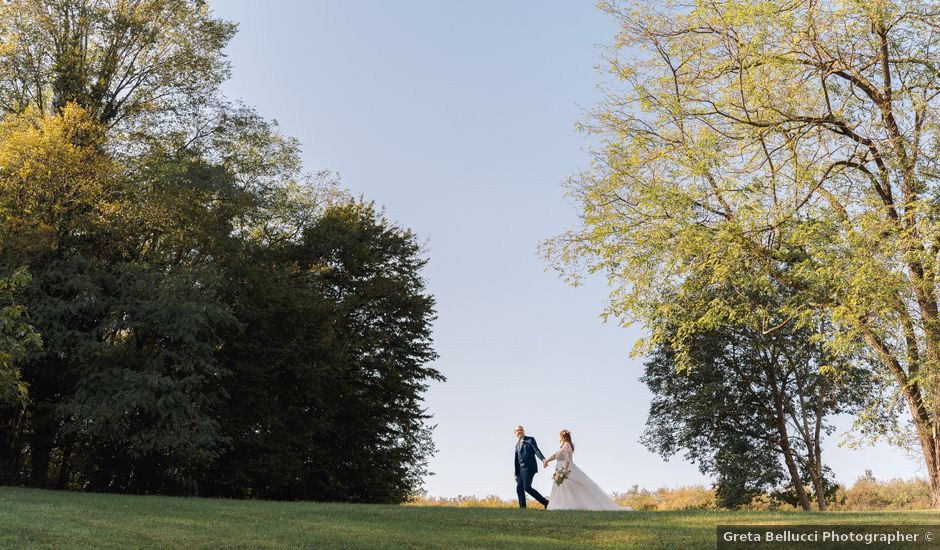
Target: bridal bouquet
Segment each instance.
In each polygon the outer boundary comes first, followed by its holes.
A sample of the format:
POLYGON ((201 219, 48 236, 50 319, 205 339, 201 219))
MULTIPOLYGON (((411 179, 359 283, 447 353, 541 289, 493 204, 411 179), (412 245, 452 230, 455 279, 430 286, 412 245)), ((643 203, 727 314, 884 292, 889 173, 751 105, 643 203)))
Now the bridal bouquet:
POLYGON ((553 478, 555 485, 560 486, 568 478, 569 474, 569 470, 556 470, 553 476, 553 478))

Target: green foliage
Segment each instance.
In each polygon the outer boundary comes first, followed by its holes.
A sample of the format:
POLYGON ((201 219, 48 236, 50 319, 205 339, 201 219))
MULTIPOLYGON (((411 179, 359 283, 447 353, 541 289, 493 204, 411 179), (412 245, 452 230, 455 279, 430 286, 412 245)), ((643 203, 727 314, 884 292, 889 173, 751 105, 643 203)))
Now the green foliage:
POLYGON ((327 208, 297 241, 265 248, 229 267, 231 299, 245 330, 223 349, 223 361, 234 371, 225 387, 232 397, 227 404, 223 423, 230 428, 234 448, 222 459, 220 493, 263 498, 309 498, 371 502, 398 502, 410 497, 419 485, 433 447, 421 407, 421 394, 429 380, 443 380, 439 372, 423 365, 435 357, 430 345, 430 323, 433 318, 433 299, 425 293, 420 271, 425 262, 412 234, 389 224, 368 204, 349 202, 327 208))
POLYGON ((203 0, 28 0, 0 4, 0 274, 15 274, 0 280, 0 482, 49 487, 144 493, 215 494, 270 498, 400 502, 417 490, 433 447, 421 396, 430 381, 444 379, 425 364, 436 358, 429 341, 434 306, 419 272, 426 263, 412 233, 389 224, 370 204, 349 201, 329 173, 305 174, 297 142, 249 109, 225 100, 217 87, 230 70, 222 52, 236 26, 214 18, 203 0))
POLYGON ((733 508, 750 504, 753 498, 766 492, 789 504, 802 505, 802 497, 792 489, 795 483, 829 494, 834 486, 830 473, 822 462, 821 442, 833 429, 828 420, 830 415, 855 412, 865 405, 871 385, 867 369, 845 366, 835 369, 820 369, 824 365, 831 366, 834 360, 809 339, 811 332, 782 329, 766 334, 743 327, 728 326, 692 335, 686 345, 689 352, 687 369, 677 370, 677 355, 668 340, 656 347, 648 359, 643 379, 653 395, 643 440, 648 448, 667 457, 683 452, 685 458, 699 465, 702 472, 714 476, 718 506, 733 508), (798 477, 787 467, 787 453, 798 477))
POLYGON ((929 1, 904 0, 864 3, 835 0, 774 3, 752 0, 682 4, 631 2, 624 5, 612 0, 601 4, 621 25, 611 57, 608 98, 584 126, 603 140, 591 170, 569 182, 569 194, 579 206, 583 225, 544 246, 545 256, 576 280, 582 269, 605 274, 613 289, 606 314, 654 327, 643 353, 667 339, 661 327, 674 326, 677 365, 689 364, 689 336, 735 322, 766 330, 783 323, 812 330, 816 317, 827 321, 814 337, 834 355, 855 355, 863 347, 883 364, 908 410, 940 505, 940 472, 933 457, 940 449, 935 426, 940 414, 940 325, 936 275, 938 271, 937 135, 940 98, 935 92, 939 77, 929 54, 938 47, 937 16, 929 1), (699 292, 695 285, 718 283, 752 289, 781 284, 789 289, 786 300, 770 309, 753 309, 699 292))
POLYGON ((307 265, 320 272, 317 283, 324 296, 333 304, 333 339, 338 348, 344 371, 340 376, 344 386, 335 425, 338 429, 331 436, 336 443, 328 459, 333 465, 330 471, 356 478, 354 483, 345 482, 345 499, 394 502, 406 499, 419 487, 434 447, 425 422, 429 417, 422 407, 422 394, 431 380, 444 381, 443 375, 424 365, 437 357, 431 346, 431 324, 435 316, 433 298, 426 293, 425 283, 420 273, 426 262, 413 233, 394 226, 375 212, 372 204, 348 203, 326 210, 317 223, 304 232, 301 244, 304 256, 316 262, 307 265), (355 424, 348 421, 353 415, 357 417, 355 424))
MULTIPOLYGON (((66 352, 73 359, 68 367, 77 377, 73 390, 58 403, 55 414, 63 420, 59 436, 73 444, 73 460, 81 464, 93 490, 144 492, 192 492, 195 488, 194 470, 210 461, 228 442, 213 414, 224 393, 219 384, 224 371, 214 356, 222 341, 219 333, 236 323, 225 305, 218 301, 212 274, 183 270, 167 274, 139 264, 96 265, 84 259, 67 258, 67 275, 43 291, 63 298, 62 304, 74 315, 79 307, 68 288, 81 279, 98 292, 92 297, 85 293, 82 300, 96 304, 99 313, 86 312, 98 321, 86 333, 72 335, 73 345, 66 352)), ((60 317, 47 321, 69 325, 69 321, 60 317)))
MULTIPOLYGON (((668 344, 657 346, 646 363, 643 380, 653 394, 646 429, 642 439, 648 448, 666 457, 682 452, 687 460, 697 464, 703 473, 715 475, 719 506, 733 508, 750 502, 753 497, 780 483, 786 476, 773 436, 776 431, 773 413, 768 414, 767 407, 772 404, 762 368, 752 368, 750 361, 762 351, 750 347, 744 337, 729 331, 717 331, 696 336, 692 345, 692 365, 683 372, 676 372, 676 356, 668 344)), ((777 382, 779 377, 774 375, 770 381, 777 382)))
POLYGON ((28 400, 28 390, 19 368, 19 362, 31 352, 41 348, 42 340, 29 321, 25 307, 17 303, 17 298, 23 287, 29 284, 29 274, 21 268, 5 279, 0 279, 0 407, 8 407, 12 405, 25 405, 28 400))
POLYGON ((120 123, 136 123, 141 116, 156 117, 180 112, 182 107, 206 101, 229 74, 229 65, 220 52, 235 33, 235 25, 212 17, 206 2, 199 0, 131 0, 116 2, 92 0, 19 0, 0 5, 0 107, 4 112, 20 112, 31 106, 45 113, 54 113, 72 101, 89 112, 94 119, 108 126, 120 123))

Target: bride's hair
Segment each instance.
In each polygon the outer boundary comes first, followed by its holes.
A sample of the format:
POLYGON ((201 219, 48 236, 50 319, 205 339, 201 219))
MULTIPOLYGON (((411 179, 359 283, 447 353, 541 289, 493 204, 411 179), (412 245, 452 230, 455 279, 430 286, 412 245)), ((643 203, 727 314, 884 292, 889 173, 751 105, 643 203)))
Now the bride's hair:
POLYGON ((562 430, 560 433, 560 440, 564 443, 568 443, 571 447, 573 453, 575 448, 572 440, 571 435, 568 430, 562 430))

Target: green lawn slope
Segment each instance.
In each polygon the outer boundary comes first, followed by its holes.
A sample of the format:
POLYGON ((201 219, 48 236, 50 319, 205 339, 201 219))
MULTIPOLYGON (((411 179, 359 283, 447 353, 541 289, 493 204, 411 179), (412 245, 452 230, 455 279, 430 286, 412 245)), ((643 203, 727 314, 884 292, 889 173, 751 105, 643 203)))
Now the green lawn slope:
POLYGON ((0 487, 0 548, 428 548, 615 548, 619 549, 714 548, 716 524, 825 523, 940 524, 940 515, 932 511, 803 513, 785 512, 549 512, 539 509, 530 510, 366 505, 253 501, 71 493, 0 487))

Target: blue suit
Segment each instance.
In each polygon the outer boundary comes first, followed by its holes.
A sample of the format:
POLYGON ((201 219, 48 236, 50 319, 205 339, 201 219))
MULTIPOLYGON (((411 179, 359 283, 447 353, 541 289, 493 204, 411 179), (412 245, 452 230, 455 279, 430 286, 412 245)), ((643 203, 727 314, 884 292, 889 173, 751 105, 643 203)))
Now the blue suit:
POLYGON ((525 435, 521 441, 517 443, 514 455, 514 464, 517 483, 517 492, 520 508, 526 508, 525 492, 530 495, 544 506, 548 506, 548 500, 532 487, 532 481, 538 470, 537 457, 542 460, 546 459, 538 447, 535 439, 525 435))

